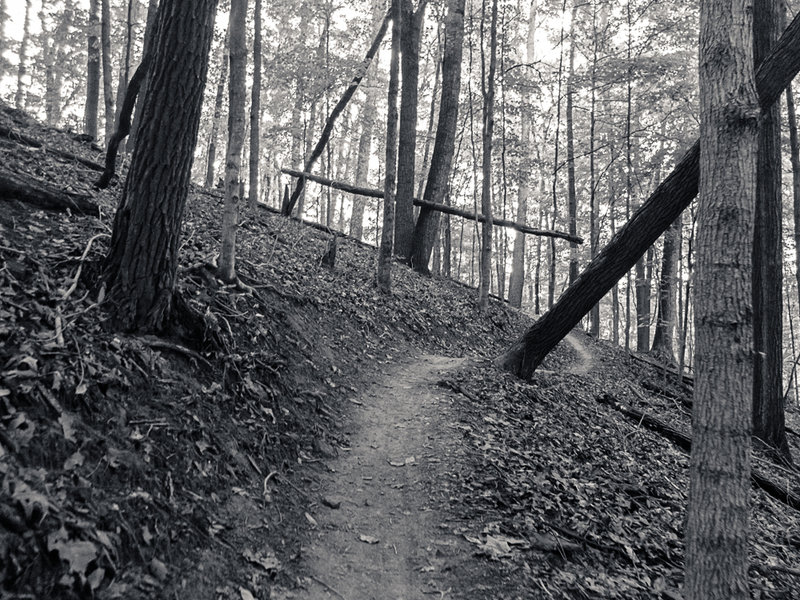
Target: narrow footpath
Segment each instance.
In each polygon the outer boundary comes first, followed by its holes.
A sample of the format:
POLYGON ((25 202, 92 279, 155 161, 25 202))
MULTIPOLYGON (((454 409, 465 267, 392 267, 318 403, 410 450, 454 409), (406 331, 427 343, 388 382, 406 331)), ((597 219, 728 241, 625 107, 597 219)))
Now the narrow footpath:
POLYGON ((338 459, 328 461, 319 493, 320 503, 309 516, 316 522, 316 539, 304 551, 309 569, 304 597, 311 600, 335 598, 349 600, 416 600, 424 598, 454 598, 445 582, 454 565, 470 556, 471 549, 463 537, 453 533, 449 518, 440 508, 448 500, 447 483, 449 474, 459 462, 459 432, 451 412, 452 393, 435 385, 448 371, 462 365, 464 360, 437 356, 423 356, 396 367, 387 375, 376 375, 376 382, 355 401, 351 448, 340 450, 338 459))

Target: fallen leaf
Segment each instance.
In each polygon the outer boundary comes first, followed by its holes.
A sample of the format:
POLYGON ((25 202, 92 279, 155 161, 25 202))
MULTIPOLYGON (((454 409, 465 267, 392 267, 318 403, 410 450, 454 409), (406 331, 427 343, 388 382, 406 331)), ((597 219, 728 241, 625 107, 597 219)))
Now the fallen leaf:
POLYGON ((319 525, 318 524, 314 518, 307 512, 306 511, 305 516, 306 520, 313 526, 311 527, 316 527, 319 525))
POLYGON ((277 571, 281 569, 281 563, 272 551, 266 552, 260 552, 257 554, 253 553, 250 549, 246 549, 243 553, 243 557, 250 562, 262 567, 265 571, 277 571))
POLYGON ((63 467, 64 471, 70 471, 84 464, 85 456, 79 451, 77 451, 65 460, 63 467))
POLYGON ((243 587, 239 587, 239 590, 242 600, 255 600, 255 598, 251 592, 247 589, 243 587))

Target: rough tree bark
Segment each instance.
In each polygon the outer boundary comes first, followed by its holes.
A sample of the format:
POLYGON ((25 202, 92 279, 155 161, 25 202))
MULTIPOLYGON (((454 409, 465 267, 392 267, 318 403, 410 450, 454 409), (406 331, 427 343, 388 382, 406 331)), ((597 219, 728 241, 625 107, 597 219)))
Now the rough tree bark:
MULTIPOLYGON (((616 233, 610 242, 582 272, 574 284, 567 289, 556 304, 516 341, 510 349, 497 359, 497 365, 528 380, 544 358, 559 342, 638 260, 689 204, 697 193, 699 156, 699 140, 691 148, 669 175, 634 214, 628 223, 616 233)), ((756 85, 762 110, 773 104, 800 69, 800 17, 795 17, 780 39, 775 48, 759 67, 756 76, 756 85)))
MULTIPOLYGON (((448 7, 445 29, 445 45, 442 68, 442 91, 436 137, 423 199, 429 202, 441 204, 446 193, 452 164, 455 141, 460 87, 465 0, 448 0, 448 7)), ((416 271, 427 274, 431 253, 438 229, 439 213, 426 208, 422 208, 415 224, 411 263, 416 271)))
POLYGON ((690 485, 685 532, 685 597, 689 600, 749 600, 748 575, 749 496, 753 366, 751 263, 752 259, 759 108, 753 70, 753 36, 750 0, 703 0, 700 11, 700 171, 697 228, 697 257, 695 298, 695 377, 693 415, 693 446, 690 461, 690 485))
POLYGON ((150 82, 145 97, 139 139, 134 150, 126 184, 115 218, 111 244, 105 260, 103 278, 107 296, 106 303, 112 325, 125 331, 159 331, 168 324, 172 303, 178 260, 179 241, 183 211, 189 188, 193 150, 196 144, 217 0, 163 0, 159 15, 159 32, 155 46, 150 82))

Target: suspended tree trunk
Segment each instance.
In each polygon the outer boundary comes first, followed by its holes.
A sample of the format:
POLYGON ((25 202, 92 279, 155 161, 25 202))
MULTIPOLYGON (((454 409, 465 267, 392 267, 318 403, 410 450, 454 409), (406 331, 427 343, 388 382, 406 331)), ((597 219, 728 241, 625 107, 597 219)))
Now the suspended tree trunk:
MULTIPOLYGON (((573 125, 573 98, 575 89, 575 66, 574 68, 576 42, 574 29, 576 25, 577 11, 577 4, 573 4, 571 20, 572 24, 571 30, 566 99, 566 120, 567 154, 568 184, 568 225, 570 235, 577 236, 577 199, 575 177, 574 136, 573 125)), ((578 275, 578 244, 570 241, 569 276, 569 284, 573 284, 578 275)))
POLYGON ((225 89, 228 78, 229 61, 228 56, 231 33, 231 26, 229 21, 227 26, 225 39, 219 51, 219 57, 220 69, 216 92, 211 128, 209 133, 207 154, 206 171, 204 187, 209 188, 213 188, 215 184, 215 171, 216 151, 219 123, 221 119, 225 89))
MULTIPOLYGON (((782 289, 783 275, 782 262, 782 225, 780 100, 764 112, 759 129, 758 174, 753 250, 753 331, 754 335, 753 408, 753 435, 785 460, 791 460, 785 429, 784 402, 782 372, 783 312, 782 289)), ((754 62, 758 65, 777 42, 783 27, 783 0, 756 0, 753 4, 754 62)))
POLYGON ((383 224, 379 250, 377 274, 377 284, 380 291, 384 293, 389 293, 391 289, 391 266, 393 250, 395 199, 395 189, 397 177, 398 143, 398 125, 399 117, 397 108, 399 92, 400 51, 402 35, 401 0, 392 0, 391 10, 392 26, 392 36, 388 96, 387 100, 388 106, 386 146, 386 162, 384 184, 384 197, 383 224))
POLYGON ((104 279, 111 322, 117 328, 128 331, 160 331, 168 324, 173 298, 183 211, 189 188, 193 151, 196 145, 217 0, 166 0, 159 14, 159 31, 154 50, 151 78, 145 97, 139 138, 133 153, 129 174, 115 219, 112 238, 104 266, 104 279))
MULTIPOLYGON (((148 6, 142 53, 142 61, 149 56, 156 39, 156 34, 155 30, 157 25, 158 0, 150 0, 148 6)), ((150 73, 148 69, 140 86, 141 92, 139 96, 141 100, 137 102, 131 125, 130 131, 127 143, 127 148, 133 148, 136 142, 138 128, 141 116, 143 101, 150 77, 150 73)))
POLYGON ((759 105, 753 75, 753 28, 747 0, 704 0, 701 4, 699 79, 700 83, 700 174, 697 228, 697 281, 695 295, 695 377, 693 415, 693 445, 690 462, 690 486, 685 533, 685 595, 688 600, 749 600, 748 557, 751 405, 753 376, 752 349, 751 275, 759 105))
POLYGON ((394 249, 397 256, 405 260, 409 259, 413 238, 414 224, 413 203, 416 153, 416 135, 418 103, 419 57, 422 27, 427 0, 421 0, 415 12, 411 0, 400 0, 402 29, 401 40, 402 56, 401 60, 402 80, 397 176, 396 211, 395 218, 394 249))
POLYGON ((113 87, 113 80, 111 46, 111 21, 109 0, 101 0, 101 54, 103 70, 104 121, 105 125, 105 137, 104 139, 106 146, 114 132, 115 119, 113 87))
MULTIPOLYGON (((524 155, 521 160, 520 181, 518 192, 517 211, 516 222, 524 223, 527 219, 528 207, 533 169, 532 144, 533 140, 531 135, 533 119, 532 106, 526 106, 520 118, 521 122, 520 144, 524 155)), ((525 276, 525 237, 521 232, 517 232, 515 236, 512 258, 512 268, 509 283, 508 299, 511 306, 521 308, 525 276)), ((537 0, 531 0, 524 60, 525 64, 534 64, 535 58, 535 40, 537 8, 537 0)), ((530 93, 532 80, 526 68, 524 76, 526 94, 530 93)))
POLYGON ((84 115, 84 132, 96 140, 97 134, 98 109, 100 81, 100 47, 99 32, 100 26, 98 0, 90 0, 89 4, 87 46, 87 76, 86 99, 84 115))
MULTIPOLYGON (((544 358, 585 315, 594 303, 600 300, 635 263, 691 202, 697 192, 699 153, 699 142, 696 142, 667 177, 611 241, 583 271, 576 282, 566 290, 556 305, 541 318, 497 361, 499 365, 527 380, 544 358)), ((761 108, 767 108, 773 104, 800 69, 800 18, 796 17, 780 38, 777 46, 758 68, 756 82, 761 108)))
POLYGON ((483 104, 482 139, 483 143, 482 152, 482 180, 481 203, 482 212, 486 219, 483 223, 481 233, 480 277, 479 284, 478 303, 481 310, 487 310, 491 281, 492 237, 493 232, 492 213, 492 159, 493 143, 495 80, 496 66, 497 27, 498 6, 496 0, 492 0, 489 49, 490 54, 487 74, 486 70, 483 34, 483 27, 485 20, 486 0, 482 4, 481 31, 481 77, 483 104))
POLYGON ((262 0, 255 0, 254 13, 253 66, 253 78, 251 94, 250 119, 250 143, 249 166, 249 188, 248 203, 252 211, 256 208, 259 197, 259 175, 260 149, 261 94, 262 68, 262 0))
MULTIPOLYGON (((336 120, 344 109, 361 82, 379 48, 388 24, 388 13, 374 38, 360 67, 343 94, 329 115, 319 139, 313 150, 305 161, 304 172, 310 172, 316 161, 321 155, 326 146, 331 134, 336 120)), ((283 210, 287 216, 291 214, 304 188, 305 180, 301 177, 297 182, 295 189, 287 205, 283 210)))
MULTIPOLYGON (((458 106, 460 87, 465 0, 448 0, 448 7, 445 29, 445 46, 442 63, 442 90, 436 136, 429 172, 423 197, 425 201, 441 204, 447 191, 453 157, 458 114, 458 106)), ((438 228, 439 213, 422 207, 415 225, 411 263, 415 270, 422 273, 429 273, 428 264, 438 228)))
POLYGON ((225 185, 225 196, 222 226, 222 241, 217 272, 217 276, 226 283, 234 283, 237 279, 235 268, 236 236, 238 224, 240 193, 240 179, 242 152, 245 134, 247 50, 246 35, 247 0, 231 0, 231 8, 229 20, 230 33, 229 46, 229 64, 230 74, 228 100, 228 138, 226 154, 225 185))
POLYGON ((23 34, 18 54, 19 58, 17 73, 17 86, 15 96, 15 106, 17 110, 25 110, 26 104, 25 84, 24 80, 27 73, 28 57, 27 58, 28 47, 30 43, 30 24, 31 0, 26 0, 25 7, 25 14, 23 28, 23 34))

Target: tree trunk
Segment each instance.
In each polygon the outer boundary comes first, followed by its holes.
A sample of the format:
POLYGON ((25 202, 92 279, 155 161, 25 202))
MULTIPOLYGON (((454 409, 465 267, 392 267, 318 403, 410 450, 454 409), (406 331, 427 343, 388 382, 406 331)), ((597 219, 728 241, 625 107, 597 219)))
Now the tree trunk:
MULTIPOLYGON (((754 336, 753 407, 753 435, 785 460, 791 460, 785 429, 784 402, 782 372, 783 312, 782 289, 782 242, 781 149, 780 100, 765 111, 760 122, 757 173, 757 186, 753 252, 753 332, 754 336)), ((753 4, 754 61, 757 66, 777 42, 783 23, 783 0, 756 0, 753 4)))
POLYGON ((229 20, 230 33, 229 46, 229 67, 230 71, 228 101, 228 138, 226 155, 224 211, 222 225, 222 241, 217 272, 217 276, 226 283, 235 283, 237 279, 235 268, 236 238, 239 211, 241 159, 245 133, 247 54, 246 32, 247 0, 231 0, 231 8, 229 20))
POLYGON ((751 275, 759 107, 753 72, 753 33, 748 0, 707 0, 701 3, 700 30, 700 170, 697 234, 697 282, 695 290, 695 377, 693 417, 693 446, 690 461, 690 486, 685 533, 685 595, 688 600, 749 600, 748 559, 751 401, 753 378, 752 348, 751 275))
POLYGON ((217 134, 221 118, 226 82, 227 84, 229 63, 228 56, 228 51, 230 40, 232 34, 229 20, 226 32, 225 39, 219 51, 219 57, 220 69, 216 92, 214 107, 214 111, 208 141, 208 147, 206 161, 206 171, 204 187, 211 190, 215 185, 215 170, 217 134))
POLYGON ((255 210, 259 197, 259 178, 260 144, 261 99, 262 63, 262 0, 255 0, 254 15, 253 62, 253 78, 251 94, 250 121, 249 185, 248 203, 251 210, 255 210))
POLYGON ((673 343, 675 286, 679 284, 677 280, 677 265, 679 257, 679 244, 682 220, 679 216, 664 235, 658 297, 658 303, 656 325, 651 352, 662 357, 668 362, 674 362, 674 350, 673 343))
POLYGON ((95 140, 97 136, 98 106, 99 100, 100 72, 100 42, 98 33, 100 26, 98 8, 98 0, 90 0, 89 5, 87 47, 87 91, 84 115, 84 132, 95 140))
MULTIPOLYGON (((376 88, 372 87, 368 92, 363 105, 360 119, 362 128, 358 148, 357 162, 355 180, 357 185, 367 185, 374 122, 376 114, 376 88)), ((350 223, 350 236, 363 240, 363 222, 366 199, 362 196, 356 195, 353 200, 353 205, 350 223)))
POLYGON ((140 131, 120 204, 115 217, 112 239, 104 266, 104 280, 111 323, 117 328, 128 331, 160 331, 168 324, 178 263, 178 249, 183 211, 189 188, 193 151, 196 145, 217 0, 167 0, 159 12, 159 33, 155 44, 151 78, 145 97, 140 131))
POLYGON ((104 121, 105 127, 105 135, 104 140, 106 146, 114 132, 115 119, 113 87, 113 80, 111 46, 111 21, 109 0, 101 0, 101 54, 103 70, 104 121))
MULTIPOLYGON (((566 290, 555 306, 518 339, 510 349, 498 359, 498 365, 528 380, 544 358, 585 315, 594 303, 600 300, 635 263, 691 202, 697 192, 699 160, 699 140, 691 148, 668 176, 609 243, 583 271, 576 282, 566 290)), ((800 69, 800 17, 796 17, 780 38, 777 46, 761 65, 756 74, 756 84, 762 110, 773 104, 800 69)))
MULTIPOLYGON (((151 48, 154 46, 157 33, 155 30, 157 25, 158 0, 149 0, 146 21, 142 51, 142 61, 149 55, 151 48)), ((150 74, 148 70, 140 86, 139 99, 135 106, 136 106, 132 121, 127 143, 129 149, 134 147, 136 142, 138 129, 141 118, 141 114, 143 101, 150 78, 150 74)))
POLYGON ((405 261, 409 259, 412 245, 414 226, 413 198, 414 190, 416 150, 416 135, 418 104, 419 59, 421 34, 427 0, 421 0, 416 11, 413 10, 412 0, 400 0, 402 29, 401 40, 402 60, 401 58, 402 80, 401 102, 399 128, 397 178, 394 247, 396 255, 405 261))
MULTIPOLYGON (((568 187, 568 225, 570 235, 577 236, 577 199, 575 177, 574 135, 573 126, 573 100, 575 84, 575 69, 574 65, 575 59, 575 49, 577 42, 575 38, 575 31, 577 15, 577 3, 573 5, 571 21, 572 25, 571 31, 566 99, 566 120, 568 187)), ((574 283, 578 275, 578 245, 574 242, 570 242, 569 275, 569 284, 574 283)))
MULTIPOLYGON (((497 0, 492 0, 489 48, 490 52, 488 74, 486 71, 483 39, 481 39, 481 77, 483 104, 482 139, 483 143, 482 152, 482 180, 481 203, 482 212, 486 219, 483 223, 481 234, 480 275, 478 298, 479 308, 484 312, 488 307, 488 300, 491 282, 492 236, 493 231, 492 214, 492 159, 493 143, 495 80, 496 66, 497 27, 497 19, 498 11, 497 0)), ((481 30, 482 35, 487 0, 482 1, 481 30)))
POLYGON ((26 103, 25 84, 24 80, 27 73, 27 67, 28 63, 27 50, 30 43, 30 24, 31 0, 26 0, 25 9, 25 13, 22 39, 20 43, 18 67, 17 72, 17 84, 15 96, 15 106, 17 110, 26 110, 26 103))
MULTIPOLYGON (((128 0, 128 4, 126 14, 126 31, 124 56, 122 57, 121 66, 119 73, 116 100, 116 110, 114 122, 114 131, 119 130, 120 117, 127 90, 128 81, 131 77, 131 72, 133 57, 133 31, 136 18, 136 9, 138 6, 138 2, 134 0, 128 0)), ((125 140, 119 141, 119 152, 125 152, 125 140)))
POLYGON ((798 136, 797 122, 792 85, 790 84, 786 91, 788 123, 790 138, 790 152, 792 171, 793 220, 794 230, 795 252, 795 277, 797 282, 798 300, 800 306, 800 140, 798 136))
MULTIPOLYGON (((355 92, 368 69, 370 64, 378 51, 388 24, 388 15, 386 15, 361 65, 349 84, 342 96, 329 114, 319 140, 305 162, 304 171, 310 172, 316 160, 320 157, 328 142, 336 120, 342 112, 355 92)), ((298 181, 288 204, 285 208, 287 216, 292 212, 304 188, 305 181, 301 177, 298 181)))
MULTIPOLYGON (((520 142, 523 153, 521 163, 516 220, 520 223, 526 222, 528 209, 528 198, 530 194, 532 173, 532 138, 531 134, 533 121, 532 106, 527 106, 521 116, 521 125, 520 142)), ((515 236, 512 257, 512 268, 509 283, 508 299, 511 306, 521 308, 525 276, 525 236, 519 232, 515 236)), ((534 64, 535 58, 535 41, 537 6, 537 0, 531 0, 530 12, 528 24, 524 62, 528 64, 534 64)), ((532 79, 525 69, 525 81, 529 86, 532 79)))
MULTIPOLYGON (((565 30, 563 17, 559 38, 559 56, 557 76, 555 135, 553 146, 553 161, 551 191, 552 205, 552 215, 551 228, 556 229, 558 214, 558 186, 560 131, 561 126, 562 104, 561 100, 562 92, 564 46, 565 30)), ((556 265, 557 261, 555 240, 551 239, 549 246, 548 297, 548 309, 553 307, 555 300, 556 276, 556 265)), ((562 17, 566 9, 566 0, 564 0, 561 7, 562 17)))
MULTIPOLYGON (((454 151, 457 122, 461 74, 461 67, 465 0, 448 0, 448 7, 445 29, 445 47, 442 64, 442 91, 436 135, 432 157, 424 194, 424 200, 434 203, 441 203, 447 191, 454 151)), ((428 273, 428 265, 433 245, 438 229, 439 213, 422 207, 415 225, 411 261, 413 269, 422 273, 428 273)))
POLYGON ((385 164, 383 225, 379 248, 377 274, 377 284, 380 291, 387 294, 391 291, 391 267, 393 250, 395 199, 395 188, 397 180, 398 142, 398 124, 399 118, 398 111, 400 52, 402 33, 401 0, 392 0, 391 10, 392 14, 392 37, 387 105, 388 104, 385 164))
MULTIPOLYGON (((600 35, 597 25, 597 7, 593 2, 592 9, 592 29, 593 33, 592 52, 592 61, 590 71, 590 126, 589 137, 590 201, 590 261, 596 257, 599 246, 599 234, 597 196, 597 185, 595 151, 596 123, 596 95, 599 42, 600 35)), ((599 340, 600 334, 600 303, 598 302, 590 308, 588 333, 599 340)), ((605 29, 605 16, 600 21, 605 29)))

